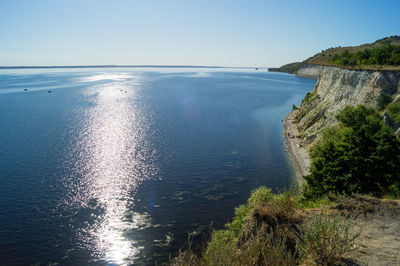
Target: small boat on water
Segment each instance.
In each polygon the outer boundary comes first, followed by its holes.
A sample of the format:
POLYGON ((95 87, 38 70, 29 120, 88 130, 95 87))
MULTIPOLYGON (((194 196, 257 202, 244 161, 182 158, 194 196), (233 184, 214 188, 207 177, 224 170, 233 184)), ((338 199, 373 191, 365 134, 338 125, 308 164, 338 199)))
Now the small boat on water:
POLYGON ((48 93, 51 93, 53 91, 49 90, 48 93))
POLYGON ((29 90, 25 88, 24 91, 25 91, 29 90))
POLYGON ((258 68, 255 68, 255 70, 258 70, 258 68))

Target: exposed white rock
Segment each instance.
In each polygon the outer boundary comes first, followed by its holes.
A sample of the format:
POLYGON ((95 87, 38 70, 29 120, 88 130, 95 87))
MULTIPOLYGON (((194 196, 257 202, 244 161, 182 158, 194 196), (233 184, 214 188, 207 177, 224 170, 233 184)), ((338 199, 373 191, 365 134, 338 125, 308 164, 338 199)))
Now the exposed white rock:
POLYGON ((303 101, 297 116, 299 130, 302 135, 302 140, 304 144, 310 144, 317 140, 320 135, 322 129, 337 123, 335 116, 346 106, 349 105, 355 106, 359 104, 375 107, 377 106, 377 100, 381 93, 390 94, 393 98, 400 97, 399 89, 400 71, 380 71, 350 70, 329 66, 308 65, 299 69, 298 75, 307 77, 318 76, 318 80, 314 89, 307 95, 303 101))
POLYGON ((310 78, 319 78, 320 72, 320 66, 316 65, 308 64, 303 64, 297 71, 296 76, 310 78))

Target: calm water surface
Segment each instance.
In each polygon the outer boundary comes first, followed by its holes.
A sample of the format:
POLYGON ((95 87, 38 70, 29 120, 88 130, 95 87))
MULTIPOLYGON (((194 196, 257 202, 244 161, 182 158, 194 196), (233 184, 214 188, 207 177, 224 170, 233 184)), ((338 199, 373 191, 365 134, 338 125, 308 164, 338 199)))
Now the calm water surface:
POLYGON ((263 184, 278 189, 289 185, 294 174, 284 149, 282 134, 282 120, 293 104, 299 104, 302 98, 315 84, 315 80, 304 79, 278 73, 241 69, 164 69, 112 68, 114 69, 0 70, 0 261, 6 265, 24 264, 95 265, 149 265, 168 261, 168 257, 184 245, 189 234, 193 234, 196 243, 202 241, 202 236, 210 227, 219 228, 233 216, 234 207, 245 202, 251 190, 263 184))

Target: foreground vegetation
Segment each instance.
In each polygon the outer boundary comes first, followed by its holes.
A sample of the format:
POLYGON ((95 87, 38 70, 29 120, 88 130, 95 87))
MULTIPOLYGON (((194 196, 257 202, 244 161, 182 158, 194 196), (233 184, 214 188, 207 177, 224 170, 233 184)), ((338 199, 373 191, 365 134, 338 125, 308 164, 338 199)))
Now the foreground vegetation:
POLYGON ((306 210, 311 207, 326 205, 333 201, 329 197, 315 201, 308 201, 295 192, 289 191, 275 194, 265 187, 260 187, 251 193, 247 203, 236 208, 232 222, 225 225, 225 229, 214 231, 208 244, 201 254, 196 254, 190 249, 183 250, 171 261, 171 265, 297 265, 302 264, 313 265, 334 265, 339 263, 343 260, 343 256, 352 250, 359 232, 350 233, 350 224, 339 218, 328 215, 323 210, 311 215, 307 214, 306 210))
MULTIPOLYGON (((356 205, 367 200, 358 200, 360 193, 378 196, 400 197, 400 142, 376 110, 361 105, 356 107, 347 107, 337 115, 339 125, 325 131, 322 141, 315 146, 312 152, 311 174, 305 177, 307 183, 302 192, 288 191, 276 194, 266 187, 261 187, 252 192, 246 204, 241 205, 235 209, 235 215, 231 222, 225 225, 224 229, 214 231, 208 244, 200 254, 194 253, 190 248, 182 251, 170 263, 174 265, 337 265, 350 260, 345 258, 353 249, 360 232, 351 233, 350 224, 338 216, 327 211, 334 203, 342 210, 344 205, 337 202, 356 197, 356 205)), ((355 206, 350 206, 344 209, 351 209, 355 206)))

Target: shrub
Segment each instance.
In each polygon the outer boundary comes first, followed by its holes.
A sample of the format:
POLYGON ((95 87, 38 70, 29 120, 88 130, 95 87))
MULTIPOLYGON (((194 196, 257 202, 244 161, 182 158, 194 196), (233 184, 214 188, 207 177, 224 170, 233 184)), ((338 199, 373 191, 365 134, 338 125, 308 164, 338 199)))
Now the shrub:
POLYGON ((260 229, 258 234, 254 237, 248 241, 246 247, 242 250, 240 252, 237 260, 236 265, 289 265, 298 265, 298 261, 297 250, 293 253, 288 250, 286 246, 286 241, 285 237, 278 239, 274 238, 274 234, 272 231, 268 233, 267 229, 265 227, 260 229))
POLYGON ((391 99, 390 95, 383 93, 381 93, 378 98, 377 101, 377 106, 378 110, 383 110, 386 106, 389 102, 390 104, 391 99))
POLYGON ((392 121, 399 125, 400 121, 400 101, 396 101, 396 102, 389 104, 387 109, 387 113, 392 121))
POLYGON ((363 65, 371 65, 375 64, 384 65, 400 65, 400 46, 398 45, 385 44, 375 47, 369 48, 352 53, 346 50, 340 54, 335 54, 329 62, 333 64, 348 66, 363 65))
POLYGON ((261 186, 252 192, 248 200, 248 204, 243 204, 235 208, 235 215, 231 223, 227 223, 226 226, 227 229, 232 231, 236 237, 236 241, 239 235, 245 226, 248 217, 252 208, 258 205, 263 202, 267 202, 273 199, 275 196, 270 189, 264 186, 261 186))
POLYGON ((252 207, 254 207, 258 205, 263 202, 267 202, 272 200, 275 196, 276 195, 272 193, 271 189, 264 186, 262 186, 256 189, 257 190, 252 191, 250 198, 248 200, 248 204, 252 207))
POLYGON ((350 194, 355 193, 371 193, 376 195, 380 195, 395 192, 400 182, 400 142, 389 127, 385 124, 381 116, 376 110, 361 105, 356 107, 347 107, 338 114, 337 118, 340 124, 340 129, 324 136, 322 142, 315 147, 311 153, 312 161, 310 174, 305 177, 307 183, 303 189, 303 193, 306 198, 317 198, 329 192, 350 194))
MULTIPOLYGON (((226 229, 214 231, 206 248, 198 255, 191 250, 190 238, 187 251, 179 251, 178 256, 169 261, 171 265, 274 265, 297 265, 311 262, 320 265, 331 265, 340 261, 343 255, 350 251, 358 234, 350 234, 350 225, 336 218, 329 217, 323 213, 319 214, 312 214, 311 218, 303 224, 304 215, 297 206, 305 202, 299 203, 299 196, 291 190, 276 194, 266 187, 260 187, 252 192, 247 204, 239 206, 235 211, 235 216, 232 223, 226 225, 226 229), (245 222, 249 212, 253 213, 248 224, 245 222)), ((332 194, 324 198, 325 202, 338 197, 332 194)))
POLYGON ((222 237, 218 233, 212 240, 202 258, 197 265, 235 265, 239 266, 244 265, 297 265, 297 256, 286 249, 285 239, 275 239, 273 236, 273 232, 267 233, 266 228, 262 228, 256 235, 247 241, 245 246, 240 249, 235 246, 230 244, 222 237))
POLYGON ((170 265, 179 266, 192 266, 201 265, 201 263, 199 258, 190 248, 186 250, 180 250, 177 255, 177 256, 171 259, 170 260, 170 265))
POLYGON ((320 213, 322 214, 313 216, 306 225, 303 234, 303 244, 301 245, 302 255, 305 257, 311 258, 317 265, 337 265, 341 260, 342 256, 353 249, 356 238, 360 235, 359 233, 351 234, 350 231, 350 224, 343 221, 336 217, 331 217, 322 212, 320 213))
POLYGON ((236 241, 237 237, 233 231, 229 230, 218 230, 212 233, 212 237, 208 244, 206 249, 202 257, 202 261, 204 265, 233 265, 236 259, 237 249, 236 245, 236 241))
POLYGON ((236 238, 235 239, 236 241, 241 231, 242 231, 246 224, 247 218, 249 215, 251 210, 251 206, 247 205, 239 205, 241 206, 235 208, 235 215, 231 223, 228 223, 225 225, 227 229, 233 232, 236 238))
MULTIPOLYGON (((196 257, 191 252, 179 254, 178 258, 188 258, 200 265, 296 265, 297 257, 297 253, 286 249, 286 238, 276 238, 273 231, 268 232, 265 228, 260 230, 258 234, 247 240, 245 245, 238 249, 238 239, 245 228, 247 223, 247 219, 252 209, 263 203, 269 202, 284 219, 292 219, 292 216, 297 215, 294 211, 296 199, 295 194, 289 191, 278 194, 272 193, 271 189, 261 186, 252 192, 246 204, 241 205, 235 209, 235 215, 231 223, 226 224, 224 230, 218 230, 213 232, 210 240, 205 251, 204 251, 200 261, 196 261, 196 257)), ((176 259, 174 263, 180 260, 176 259)))
POLYGON ((305 97, 302 101, 302 105, 305 104, 311 104, 315 101, 319 99, 320 99, 320 97, 316 90, 314 90, 312 91, 307 93, 305 97))

